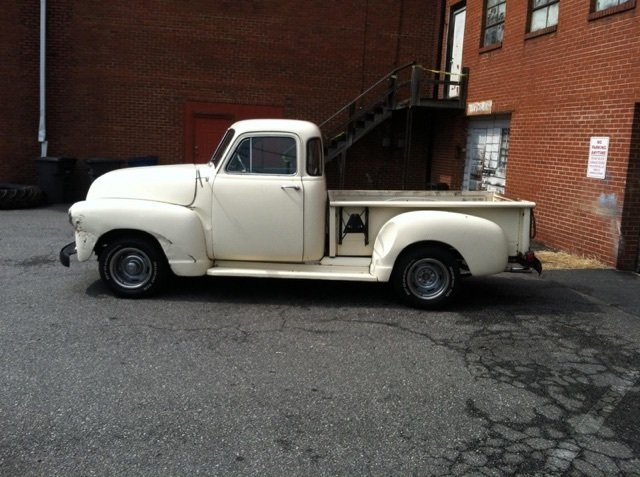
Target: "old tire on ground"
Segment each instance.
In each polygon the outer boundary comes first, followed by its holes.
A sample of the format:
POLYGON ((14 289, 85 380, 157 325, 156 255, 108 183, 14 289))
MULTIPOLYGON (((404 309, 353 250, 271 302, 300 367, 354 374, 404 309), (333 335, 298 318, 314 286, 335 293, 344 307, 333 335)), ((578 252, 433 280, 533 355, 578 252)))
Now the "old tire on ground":
POLYGON ((403 302, 413 307, 424 309, 432 309, 441 308, 450 302, 454 297, 460 278, 459 268, 456 259, 451 252, 441 247, 423 246, 405 251, 397 260, 391 280, 395 291, 403 302))
POLYGON ((164 286, 170 274, 166 257, 158 245, 151 238, 137 237, 122 237, 109 242, 99 254, 99 269, 102 280, 117 296, 129 298, 138 298, 150 296, 160 291, 164 286))
POLYGON ((29 208, 38 206, 43 203, 43 195, 42 191, 39 187, 30 185, 6 184, 0 184, 0 209, 4 210, 29 208))

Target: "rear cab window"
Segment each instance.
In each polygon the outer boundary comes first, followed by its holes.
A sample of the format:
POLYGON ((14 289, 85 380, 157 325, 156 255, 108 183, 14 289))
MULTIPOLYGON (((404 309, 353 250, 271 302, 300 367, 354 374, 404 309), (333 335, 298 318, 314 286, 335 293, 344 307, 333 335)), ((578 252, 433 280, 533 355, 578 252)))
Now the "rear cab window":
POLYGON ((307 154, 306 171, 309 176, 322 176, 323 172, 323 153, 322 142, 320 138, 313 138, 308 141, 307 148, 307 154))

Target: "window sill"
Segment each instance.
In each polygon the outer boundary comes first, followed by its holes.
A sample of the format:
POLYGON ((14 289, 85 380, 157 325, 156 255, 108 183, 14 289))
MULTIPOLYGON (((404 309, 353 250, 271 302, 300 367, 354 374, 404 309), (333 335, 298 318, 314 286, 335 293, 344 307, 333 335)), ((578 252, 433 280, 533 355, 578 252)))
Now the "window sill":
POLYGON ((553 26, 548 27, 531 32, 527 33, 525 36, 525 40, 529 40, 530 39, 535 38, 549 34, 557 31, 557 25, 553 25, 553 26))
POLYGON ((591 12, 588 17, 589 21, 595 20, 611 15, 623 12, 634 9, 636 6, 636 0, 630 0, 622 4, 599 11, 591 12))
POLYGON ((481 54, 496 50, 501 48, 502 46, 502 42, 498 43, 497 43, 485 46, 480 48, 479 53, 481 54))

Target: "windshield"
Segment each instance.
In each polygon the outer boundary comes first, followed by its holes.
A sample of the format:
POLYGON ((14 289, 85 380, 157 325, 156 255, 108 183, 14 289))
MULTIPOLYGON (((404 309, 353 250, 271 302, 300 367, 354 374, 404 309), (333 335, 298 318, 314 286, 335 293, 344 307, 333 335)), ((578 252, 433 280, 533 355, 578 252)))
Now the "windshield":
POLYGON ((228 129, 215 151, 210 161, 213 165, 217 168, 220 163, 224 153, 232 140, 234 136, 235 132, 233 129, 228 129))

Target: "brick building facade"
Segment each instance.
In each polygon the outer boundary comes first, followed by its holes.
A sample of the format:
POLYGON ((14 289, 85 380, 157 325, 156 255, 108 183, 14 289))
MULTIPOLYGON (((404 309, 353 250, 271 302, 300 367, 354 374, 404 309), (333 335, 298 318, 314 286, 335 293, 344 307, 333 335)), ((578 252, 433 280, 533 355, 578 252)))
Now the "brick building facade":
POLYGON ((506 160, 506 194, 536 201, 537 238, 548 245, 598 258, 609 264, 628 270, 636 266, 640 231, 640 162, 638 138, 640 134, 640 14, 635 0, 547 0, 539 1, 469 0, 465 3, 447 0, 448 16, 457 9, 466 8, 466 25, 464 31, 463 64, 470 69, 467 103, 468 125, 466 172, 473 186, 473 161, 480 157, 484 162, 485 184, 494 181, 498 169, 491 167, 491 153, 479 147, 491 150, 492 126, 503 133, 497 161, 506 160), (592 154, 592 142, 608 137, 606 169, 597 171, 597 155, 592 154), (478 131, 480 142, 473 136, 472 131, 478 131), (490 133, 482 137, 483 127, 490 133))
MULTIPOLYGON (((415 61, 426 70, 462 73, 461 67, 468 67, 466 110, 446 107, 399 108, 350 150, 342 172, 335 161, 328 165, 330 187, 420 189, 442 182, 454 189, 483 187, 537 202, 537 239, 549 245, 594 257, 625 269, 636 267, 640 232, 640 22, 635 0, 466 0, 391 0, 278 2, 206 0, 149 2, 58 0, 47 4, 46 134, 49 155, 78 157, 76 176, 80 196, 88 184, 83 159, 94 157, 126 158, 153 155, 163 164, 206 160, 222 129, 235 119, 266 116, 305 119, 320 123, 396 67, 415 61), (587 177, 592 139, 608 137, 606 169, 602 177, 587 177)), ((40 12, 38 3, 10 0, 0 10, 0 26, 8 39, 2 43, 0 128, 0 182, 35 183, 34 158, 41 154, 38 141, 40 12)))
MULTIPOLYGON (((71 156, 81 160, 92 157, 126 158, 143 155, 157 155, 161 164, 207 160, 220 132, 233 120, 249 117, 287 117, 321 122, 396 66, 412 61, 431 66, 437 65, 444 7, 441 1, 307 1, 174 1, 150 2, 60 0, 47 2, 47 71, 46 132, 49 156, 71 156)), ((7 2, 0 15, 0 27, 8 34, 0 74, 4 81, 0 99, 5 106, 0 114, 3 138, 0 148, 0 182, 33 182, 34 171, 33 158, 39 156, 38 131, 38 98, 39 4, 15 0, 7 2)), ((348 164, 355 172, 364 168, 353 160, 348 164)), ((351 183, 368 180, 363 173, 351 183)))

